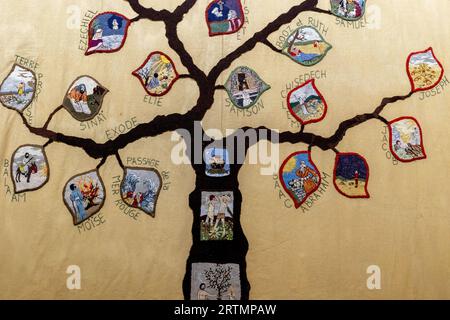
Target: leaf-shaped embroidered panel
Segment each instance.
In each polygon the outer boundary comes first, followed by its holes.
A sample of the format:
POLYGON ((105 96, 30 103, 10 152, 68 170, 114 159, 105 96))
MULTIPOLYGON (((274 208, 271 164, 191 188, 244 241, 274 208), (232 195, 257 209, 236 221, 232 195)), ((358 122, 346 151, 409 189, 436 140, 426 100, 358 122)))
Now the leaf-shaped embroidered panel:
POLYGON ((35 95, 36 87, 36 76, 33 71, 20 65, 14 64, 9 74, 3 81, 0 87, 0 101, 3 106, 21 112, 31 104, 35 95))
POLYGON ((100 211, 104 204, 105 198, 105 188, 102 180, 97 170, 87 172, 77 175, 69 179, 63 191, 63 199, 66 206, 72 216, 74 225, 80 224, 81 223, 100 211))
POLYGON ((369 198, 370 196, 368 191, 369 171, 369 167, 364 157, 356 153, 338 153, 335 160, 334 177, 334 185, 338 192, 347 197, 352 198, 369 198))
POLYGON ((15 193, 21 193, 21 192, 37 190, 43 186, 48 182, 49 174, 49 167, 47 158, 44 150, 41 146, 35 145, 25 145, 18 148, 13 154, 11 160, 11 175, 13 182, 15 193))
POLYGON ((282 50, 283 53, 299 64, 306 66, 311 66, 320 62, 332 47, 329 43, 327 43, 316 28, 309 26, 302 26, 294 31, 287 39, 282 50))
POLYGON ((155 218, 155 211, 157 202, 162 185, 162 180, 158 171, 154 169, 138 168, 125 168, 124 173, 124 177, 121 184, 121 195, 122 199, 128 206, 139 209, 155 218))
POLYGON ((102 106, 104 96, 108 93, 108 89, 104 87, 97 81, 93 78, 85 75, 78 78, 71 84, 64 98, 63 103, 64 108, 76 119, 79 121, 86 121, 94 118, 99 112, 102 106))
POLYGON ((95 53, 110 53, 118 51, 122 48, 125 42, 130 22, 128 18, 116 12, 105 12, 98 15, 91 21, 89 26, 88 45, 85 55, 89 55, 95 53))
POLYGON ((330 0, 331 8, 331 12, 335 15, 345 20, 359 20, 364 14, 367 0, 330 0))
POLYGON ((140 67, 131 73, 138 78, 148 94, 152 96, 162 96, 169 92, 175 81, 180 77, 171 58, 162 52, 157 51, 151 53, 140 67))
POLYGON ((407 70, 408 76, 410 80, 413 92, 421 91, 425 91, 431 89, 437 85, 442 80, 444 72, 444 68, 440 62, 435 56, 432 48, 431 47, 423 51, 412 53, 409 56, 407 62, 407 70))
POLYGON ((294 202, 295 207, 298 208, 306 201, 308 197, 312 194, 319 188, 321 181, 321 175, 314 163, 312 162, 310 154, 308 151, 292 153, 283 163, 279 171, 279 177, 283 187, 294 202))
POLYGON ((248 67, 244 66, 240 66, 232 71, 225 85, 227 92, 232 103, 237 107, 241 109, 245 109, 250 107, 257 103, 259 97, 267 90, 271 87, 263 81, 255 71, 248 67))
POLYGON ((315 79, 310 80, 289 92, 287 99, 288 108, 290 112, 301 124, 305 125, 309 123, 319 122, 325 117, 327 110, 327 104, 324 98, 315 85, 315 79))
POLYGON ((425 159, 426 155, 423 143, 422 130, 417 120, 412 117, 401 117, 390 122, 389 121, 390 148, 392 153, 396 159, 402 162, 409 162, 417 160, 425 159))
POLYGON ((209 36, 215 36, 220 35, 231 34, 239 31, 242 27, 245 21, 244 11, 240 0, 213 0, 208 6, 205 13, 206 21, 208 26, 209 32, 209 36))

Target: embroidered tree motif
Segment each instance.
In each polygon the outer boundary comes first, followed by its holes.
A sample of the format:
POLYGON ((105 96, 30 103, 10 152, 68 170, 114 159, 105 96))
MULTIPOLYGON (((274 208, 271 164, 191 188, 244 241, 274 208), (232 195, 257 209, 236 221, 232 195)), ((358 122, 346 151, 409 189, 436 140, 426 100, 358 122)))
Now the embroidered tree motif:
POLYGON ((230 266, 217 265, 214 269, 210 268, 204 272, 204 276, 208 283, 207 287, 216 290, 218 293, 218 300, 221 300, 223 295, 232 285, 231 280, 232 267, 230 266))
MULTIPOLYGON (((160 115, 107 142, 99 143, 89 138, 76 137, 49 129, 53 116, 66 106, 61 105, 52 112, 42 127, 31 126, 22 110, 31 103, 34 96, 36 77, 32 71, 15 65, 0 87, 0 102, 7 108, 15 110, 31 134, 47 139, 42 149, 55 142, 81 149, 91 158, 100 160, 95 171, 96 175, 109 157, 115 157, 120 167, 126 171, 119 152, 130 144, 144 138, 150 138, 178 130, 188 132, 192 138, 197 126, 214 104, 214 96, 218 90, 226 90, 227 86, 218 82, 220 77, 243 55, 250 52, 258 45, 264 45, 285 60, 287 52, 293 61, 292 68, 304 68, 297 63, 308 65, 319 63, 331 47, 323 39, 319 32, 311 27, 296 30, 291 37, 291 41, 279 49, 269 41, 268 37, 302 13, 325 14, 351 20, 363 16, 366 0, 352 1, 352 5, 347 6, 347 1, 330 0, 330 10, 318 8, 318 0, 306 0, 300 1, 263 27, 221 59, 209 71, 201 70, 179 36, 178 26, 192 8, 202 2, 194 0, 185 0, 172 11, 149 8, 141 4, 139 0, 126 0, 137 15, 129 20, 118 13, 107 12, 112 18, 96 20, 99 24, 95 30, 91 28, 88 54, 100 52, 113 54, 120 49, 126 40, 128 26, 143 20, 162 22, 165 28, 164 34, 172 53, 177 55, 186 72, 179 76, 171 59, 163 52, 156 52, 158 59, 152 60, 152 53, 135 73, 148 93, 152 95, 161 95, 169 93, 175 80, 187 79, 195 82, 198 88, 198 100, 183 114, 160 115), (15 72, 16 66, 20 72, 15 72)), ((411 84, 411 91, 405 94, 383 98, 372 112, 358 114, 340 123, 332 135, 325 137, 305 130, 307 123, 324 120, 326 111, 325 99, 313 85, 297 88, 288 103, 302 125, 297 132, 273 130, 262 126, 257 128, 244 127, 221 139, 211 139, 200 126, 203 137, 223 145, 236 140, 244 141, 245 154, 253 145, 263 140, 276 143, 304 144, 309 149, 289 155, 280 169, 280 175, 285 188, 298 207, 320 186, 320 173, 311 158, 311 148, 335 152, 338 157, 335 167, 335 185, 339 192, 350 198, 369 198, 367 188, 369 167, 362 155, 350 156, 348 152, 342 154, 337 148, 349 130, 370 120, 379 120, 390 128, 390 146, 393 153, 400 161, 407 162, 425 159, 425 152, 421 128, 417 119, 405 116, 389 121, 381 115, 388 105, 408 99, 416 92, 433 88, 439 83, 443 75, 443 67, 430 48, 410 54, 407 65, 407 71, 411 84), (256 132, 255 139, 251 141, 245 139, 248 130, 256 132)), ((219 177, 209 177, 206 163, 195 163, 193 154, 197 144, 196 139, 185 139, 192 168, 196 175, 195 188, 189 196, 189 203, 193 216, 193 244, 188 258, 183 288, 184 297, 189 300, 191 288, 192 268, 193 263, 213 263, 222 264, 233 263, 239 265, 240 297, 245 300, 249 299, 250 287, 246 272, 246 258, 248 243, 240 223, 242 196, 239 187, 238 175, 243 163, 231 160, 226 168, 226 174, 219 177), (202 190, 233 191, 233 240, 214 242, 201 241, 199 232, 202 190)), ((99 183, 76 186, 72 183, 67 184, 65 199, 67 206, 74 218, 74 224, 80 223, 100 210, 105 198, 103 185, 98 174, 99 183), (84 200, 88 200, 91 209, 85 207, 84 200), (96 205, 95 198, 101 198, 102 202, 96 205)), ((250 80, 242 72, 235 77, 237 81, 236 104, 246 107, 255 101, 260 94, 268 88, 257 81, 254 89, 250 80)), ((231 287, 231 269, 219 267, 205 271, 209 287, 217 290, 219 298, 231 287)), ((217 16, 222 15, 220 27, 213 35, 238 31, 244 20, 232 14, 225 16, 221 7, 214 11, 217 16)), ((144 199, 156 204, 155 194, 162 187, 149 184, 148 194, 142 195, 144 199)), ((84 102, 84 89, 71 95, 77 103, 84 102)), ((93 96, 102 96, 106 89, 96 88, 93 96)), ((137 186, 133 177, 129 177, 130 191, 137 186)), ((200 142, 203 153, 211 143, 200 142)), ((224 212, 219 212, 224 220, 224 212)))

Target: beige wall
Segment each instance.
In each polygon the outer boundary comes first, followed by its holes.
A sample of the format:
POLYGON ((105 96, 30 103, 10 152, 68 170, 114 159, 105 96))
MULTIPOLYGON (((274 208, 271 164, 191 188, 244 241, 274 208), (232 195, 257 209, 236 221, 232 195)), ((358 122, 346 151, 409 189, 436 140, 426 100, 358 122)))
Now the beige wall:
MULTIPOLYGON (((250 244, 247 260, 252 299, 369 298, 450 298, 450 215, 447 183, 449 179, 449 85, 440 94, 422 101, 419 93, 406 101, 389 106, 383 115, 389 120, 403 115, 415 116, 422 125, 428 160, 394 166, 382 149, 383 123, 372 120, 349 131, 338 150, 363 153, 371 165, 370 200, 350 200, 337 193, 332 185, 309 212, 285 208, 271 177, 259 175, 259 165, 247 165, 240 173, 241 190, 244 197, 242 223, 250 244), (382 269, 382 291, 369 291, 366 287, 366 268, 374 263, 382 269)), ((182 299, 181 284, 191 243, 192 214, 188 207, 188 195, 194 187, 194 175, 189 166, 176 166, 170 161, 171 133, 133 143, 121 152, 123 158, 141 156, 160 160, 159 170, 170 172, 170 189, 161 193, 155 220, 141 214, 136 221, 125 215, 115 205, 111 189, 113 177, 122 173, 114 158, 109 159, 100 171, 106 186, 108 199, 102 213, 106 222, 94 230, 79 233, 62 201, 61 190, 70 176, 94 168, 98 163, 79 150, 55 143, 46 148, 52 176, 44 188, 27 194, 25 203, 12 202, 5 185, 11 186, 10 177, 3 177, 0 187, 0 298, 58 298, 67 299, 100 298, 182 299), (82 272, 82 291, 69 291, 66 287, 66 267, 72 264, 80 265, 82 272)), ((432 47, 445 68, 449 68, 450 31, 445 20, 450 13, 450 2, 443 0, 385 1, 369 0, 369 18, 378 18, 379 28, 354 29, 337 26, 332 16, 305 13, 299 16, 306 22, 309 16, 320 20, 328 29, 325 39, 334 46, 322 63, 310 68, 303 67, 261 45, 239 59, 220 77, 224 82, 232 68, 241 65, 251 66, 272 88, 261 97, 265 107, 251 117, 236 116, 225 104, 225 92, 218 92, 214 106, 204 119, 204 128, 235 128, 247 125, 264 125, 282 130, 291 130, 280 94, 286 83, 311 70, 326 70, 326 78, 316 81, 329 106, 327 119, 306 129, 327 136, 332 134, 340 122, 356 114, 373 111, 383 97, 409 93, 410 86, 405 70, 405 61, 410 52, 432 47)), ((72 10, 117 11, 129 17, 135 16, 125 1, 30 1, 7 1, 1 3, 0 78, 7 76, 17 54, 38 61, 43 84, 38 100, 31 108, 32 125, 42 125, 51 111, 60 104, 67 88, 78 75, 91 74, 111 91, 104 100, 103 110, 107 120, 93 129, 81 131, 79 123, 63 110, 56 115, 51 126, 55 131, 106 141, 105 131, 133 117, 144 123, 159 114, 187 111, 196 102, 198 90, 190 79, 180 80, 162 100, 162 107, 144 103, 144 90, 131 73, 151 51, 159 50, 169 54, 181 72, 185 72, 177 56, 168 46, 161 23, 140 21, 131 26, 125 47, 118 53, 86 56, 78 49, 80 30, 67 27, 72 10)), ((209 38, 204 20, 205 0, 201 0, 179 26, 180 35, 200 68, 208 70, 223 56, 298 1, 246 1, 249 21, 244 34, 209 38)), ((18 146, 27 143, 42 144, 46 141, 30 134, 15 113, 2 107, 0 111, 0 159, 8 159, 18 146)), ((332 174, 334 153, 313 149, 312 158, 322 171, 332 174)), ((282 160, 291 152, 307 149, 305 145, 283 145, 279 147, 282 160)), ((162 2, 147 0, 142 3, 160 8, 162 2)), ((172 10, 180 1, 170 0, 163 2, 172 10)), ((321 0, 320 7, 328 9, 328 1, 321 0)), ((274 43, 281 32, 276 32, 270 38, 274 43)))

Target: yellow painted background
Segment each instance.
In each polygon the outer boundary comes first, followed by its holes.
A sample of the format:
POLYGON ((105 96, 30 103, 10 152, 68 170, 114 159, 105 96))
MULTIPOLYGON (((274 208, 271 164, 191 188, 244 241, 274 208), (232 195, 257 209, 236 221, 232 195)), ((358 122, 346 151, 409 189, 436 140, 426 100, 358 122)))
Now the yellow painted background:
MULTIPOLYGON (((251 247, 247 256, 251 299, 337 299, 450 298, 450 215, 448 195, 449 167, 449 90, 448 86, 440 95, 421 101, 419 93, 406 101, 389 106, 383 114, 388 120, 405 115, 417 117, 422 126, 428 160, 393 166, 382 149, 383 123, 373 120, 350 130, 338 149, 362 153, 369 162, 371 173, 369 184, 371 200, 350 200, 337 193, 332 185, 308 213, 285 208, 271 176, 261 176, 258 165, 244 166, 239 177, 244 198, 241 221, 251 247), (380 265, 382 272, 382 290, 370 291, 366 286, 368 265, 380 265)), ((191 242, 192 213, 188 207, 188 196, 194 186, 194 173, 188 165, 176 166, 171 161, 171 133, 156 138, 142 139, 121 151, 122 157, 141 156, 160 160, 160 170, 170 171, 171 188, 160 195, 155 220, 142 214, 137 222, 126 216, 115 206, 111 192, 112 177, 122 173, 115 159, 110 158, 100 171, 107 189, 107 202, 101 212, 107 222, 91 232, 79 233, 61 199, 61 191, 66 181, 75 174, 93 169, 98 164, 80 150, 55 143, 46 149, 52 175, 44 188, 27 194, 27 203, 11 203, 4 184, 12 185, 9 177, 0 184, 0 298, 121 299, 183 299, 181 286, 191 242), (82 273, 82 289, 70 291, 66 288, 66 267, 73 264, 80 265, 82 273)), ((203 120, 204 128, 230 129, 249 125, 263 125, 282 130, 291 130, 280 94, 286 83, 312 70, 326 70, 327 77, 316 82, 328 102, 329 110, 325 120, 306 129, 325 136, 332 135, 340 122, 357 114, 372 111, 385 96, 404 95, 411 89, 404 66, 408 53, 432 47, 446 69, 450 69, 450 31, 446 19, 450 12, 450 2, 443 0, 401 0, 393 1, 369 0, 367 19, 375 18, 380 28, 351 29, 337 26, 335 17, 313 13, 303 13, 298 17, 307 21, 310 16, 320 20, 328 29, 325 39, 334 46, 322 62, 311 68, 303 67, 261 45, 239 59, 220 78, 224 82, 232 69, 240 65, 249 65, 273 88, 261 97, 265 107, 252 117, 239 117, 225 106, 226 93, 218 91, 214 105, 203 120)), ((160 114, 184 113, 196 103, 198 90, 190 79, 180 79, 158 107, 143 102, 144 90, 132 73, 153 50, 164 51, 173 59, 181 74, 185 71, 178 57, 167 44, 162 23, 141 20, 131 26, 125 47, 118 53, 86 56, 78 49, 80 30, 71 24, 78 10, 82 16, 87 11, 117 11, 131 18, 135 16, 126 2, 108 0, 20 1, 4 0, 0 6, 0 78, 6 77, 17 55, 39 61, 43 85, 38 101, 31 106, 33 125, 42 126, 48 115, 60 104, 69 85, 79 75, 90 74, 110 90, 102 106, 107 120, 93 130, 80 131, 79 123, 63 110, 52 120, 51 129, 105 142, 105 131, 134 116, 142 123, 160 114)), ((209 38, 203 13, 208 1, 200 0, 179 26, 179 35, 201 69, 208 71, 221 58, 298 1, 246 0, 249 11, 245 34, 209 38)), ((0 107, 0 159, 8 159, 18 146, 26 143, 43 144, 45 140, 30 134, 14 111, 0 107)), ((312 157, 320 170, 332 174, 335 153, 313 148, 312 157)), ((182 1, 147 1, 143 5, 172 10, 182 1)), ((308 146, 283 144, 280 148, 281 160, 294 151, 304 150, 308 146)), ((328 1, 321 0, 318 6, 328 9, 328 1)), ((281 32, 276 32, 269 38, 274 43, 281 32)))

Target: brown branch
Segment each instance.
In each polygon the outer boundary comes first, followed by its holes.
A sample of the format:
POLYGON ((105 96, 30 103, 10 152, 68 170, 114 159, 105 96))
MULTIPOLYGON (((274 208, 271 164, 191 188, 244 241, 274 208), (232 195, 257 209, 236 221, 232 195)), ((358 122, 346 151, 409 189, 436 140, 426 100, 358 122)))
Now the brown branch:
POLYGON ((213 88, 216 90, 226 90, 226 87, 223 85, 217 85, 213 88))
MULTIPOLYGON (((256 128, 247 127, 241 128, 240 132, 245 132, 248 130, 256 130, 257 138, 256 142, 264 139, 272 142, 272 136, 278 135, 278 143, 289 143, 293 144, 300 143, 304 143, 310 146, 315 146, 325 151, 330 150, 337 151, 337 147, 345 136, 348 130, 372 119, 384 120, 383 122, 388 121, 379 115, 387 105, 392 104, 396 102, 405 100, 411 97, 413 93, 412 92, 403 96, 396 96, 383 98, 379 106, 377 106, 373 112, 361 114, 342 122, 332 136, 328 137, 322 137, 322 136, 300 130, 300 132, 292 132, 288 131, 280 133, 274 132, 273 130, 263 126, 256 128), (260 136, 261 129, 271 133, 260 136)), ((248 148, 252 146, 252 144, 248 144, 248 148)), ((229 137, 224 138, 228 139, 229 137)))
POLYGON ((100 162, 96 167, 97 170, 99 170, 105 163, 107 159, 107 157, 103 157, 100 162))
MULTIPOLYGON (((205 114, 213 104, 215 90, 225 88, 221 85, 215 86, 215 82, 219 75, 235 60, 243 54, 252 50, 258 42, 272 47, 266 38, 283 25, 290 22, 300 13, 305 11, 324 12, 316 7, 318 0, 307 0, 291 8, 288 12, 281 15, 231 53, 222 59, 210 72, 208 76, 196 66, 191 56, 185 48, 177 33, 177 26, 184 16, 195 4, 196 0, 186 0, 172 12, 165 10, 157 11, 153 9, 143 7, 137 0, 127 0, 135 12, 141 17, 156 21, 164 21, 166 28, 166 36, 172 49, 177 52, 183 65, 188 69, 190 75, 182 75, 182 77, 189 77, 195 80, 200 89, 199 97, 196 104, 189 112, 182 114, 159 115, 147 123, 140 124, 125 134, 119 135, 115 140, 111 140, 104 143, 97 143, 91 139, 71 136, 48 130, 48 125, 52 117, 59 109, 55 110, 49 117, 43 128, 32 127, 27 121, 23 114, 19 113, 26 127, 32 133, 47 139, 83 149, 91 157, 99 160, 114 154, 119 161, 118 151, 128 145, 142 138, 155 136, 180 129, 192 130, 194 122, 203 119, 205 114)), ((333 136, 327 138, 304 132, 304 126, 298 133, 284 132, 279 135, 280 143, 286 142, 295 143, 302 142, 327 150, 335 148, 343 138, 349 129, 371 119, 383 119, 380 115, 386 105, 410 97, 412 93, 405 96, 397 96, 383 99, 381 103, 373 113, 358 115, 341 123, 333 136)), ((268 129, 263 126, 255 129, 268 129)))
POLYGON ((326 14, 334 16, 332 12, 330 10, 326 10, 316 7, 310 10, 310 11, 319 13, 324 14, 326 14))
POLYGON ((55 114, 59 112, 60 110, 64 108, 65 107, 61 105, 57 107, 49 116, 43 127, 45 129, 47 129, 51 121, 55 114))
POLYGON ((179 74, 179 79, 195 79, 189 74, 181 74, 180 76, 179 74))
POLYGON ((267 39, 265 39, 260 42, 264 44, 272 50, 277 53, 282 53, 282 50, 278 48, 274 45, 267 39))
POLYGON ((302 12, 313 10, 318 4, 318 0, 307 0, 302 2, 298 5, 293 7, 287 12, 279 16, 260 31, 256 33, 249 39, 236 49, 219 61, 215 67, 213 67, 208 75, 209 80, 215 83, 221 73, 227 69, 237 59, 244 54, 251 51, 259 43, 265 43, 269 35, 276 31, 285 24, 289 23, 302 12))
POLYGON ((147 8, 141 5, 139 1, 140 0, 125 0, 138 15, 139 16, 135 18, 132 20, 136 21, 143 18, 146 18, 153 21, 164 21, 170 18, 172 14, 172 13, 167 10, 155 10, 151 8, 147 8))
POLYGON ((116 151, 115 156, 118 162, 119 165, 123 170, 125 167, 118 151, 116 151))
POLYGON ((54 141, 50 139, 43 145, 44 150, 48 145, 49 145, 53 143, 54 141))

